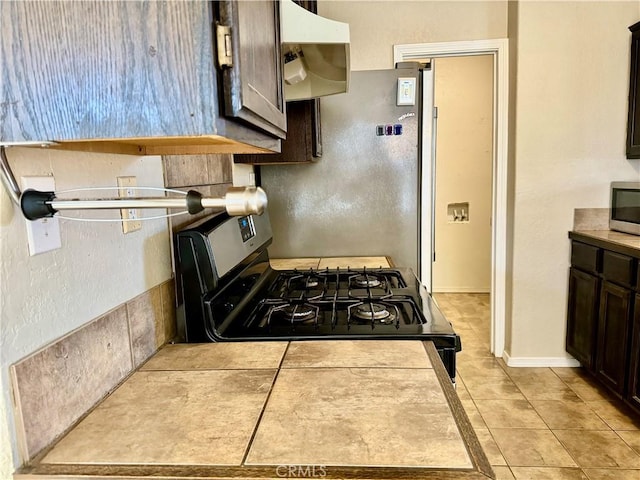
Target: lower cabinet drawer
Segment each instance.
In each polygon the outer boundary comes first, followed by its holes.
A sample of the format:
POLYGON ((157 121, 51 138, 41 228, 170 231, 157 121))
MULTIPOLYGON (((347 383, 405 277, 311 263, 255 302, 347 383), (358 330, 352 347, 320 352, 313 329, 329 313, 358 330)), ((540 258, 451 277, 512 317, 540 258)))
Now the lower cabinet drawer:
POLYGON ((605 280, 629 287, 633 286, 636 282, 635 273, 635 259, 629 256, 605 250, 603 253, 602 264, 602 275, 605 280))
POLYGON ((592 273, 600 273, 601 267, 602 250, 600 248, 575 241, 572 242, 571 257, 571 265, 584 271, 592 273))

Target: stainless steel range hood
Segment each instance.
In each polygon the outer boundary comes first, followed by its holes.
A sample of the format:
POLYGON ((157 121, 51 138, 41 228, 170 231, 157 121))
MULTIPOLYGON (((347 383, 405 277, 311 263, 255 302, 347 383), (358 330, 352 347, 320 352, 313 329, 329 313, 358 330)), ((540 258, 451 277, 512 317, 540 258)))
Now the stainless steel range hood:
POLYGON ((348 24, 327 19, 312 13, 297 5, 291 0, 281 0, 281 36, 284 61, 285 97, 286 101, 309 99, 348 91, 350 72, 350 37, 348 24))

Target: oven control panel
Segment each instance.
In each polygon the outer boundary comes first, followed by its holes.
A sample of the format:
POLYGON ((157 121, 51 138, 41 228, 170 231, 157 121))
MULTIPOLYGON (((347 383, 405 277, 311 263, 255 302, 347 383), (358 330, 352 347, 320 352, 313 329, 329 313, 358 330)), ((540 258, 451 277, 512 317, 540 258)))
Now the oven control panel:
POLYGON ((252 215, 241 217, 230 217, 207 234, 212 258, 210 264, 215 265, 219 278, 238 265, 247 257, 271 241, 272 233, 268 212, 266 209, 262 215, 252 215))
POLYGON ((238 221, 240 228, 241 237, 243 242, 246 242, 255 236, 255 229, 253 221, 252 216, 239 217, 238 221))

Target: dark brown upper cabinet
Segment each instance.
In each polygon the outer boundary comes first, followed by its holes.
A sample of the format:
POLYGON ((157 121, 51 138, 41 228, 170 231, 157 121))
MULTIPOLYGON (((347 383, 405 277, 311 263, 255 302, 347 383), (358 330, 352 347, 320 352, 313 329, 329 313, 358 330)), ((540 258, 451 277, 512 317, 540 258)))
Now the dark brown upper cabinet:
POLYGON ((281 79, 281 52, 278 1, 163 1, 138 1, 69 2, 65 1, 43 2, 38 1, 0 2, 0 65, 3 79, 0 94, 0 143, 55 142, 53 148, 135 154, 181 154, 279 152, 286 130, 285 104, 281 79))
MULTIPOLYGON (((281 152, 277 154, 262 154, 234 155, 234 162, 260 165, 265 164, 284 164, 313 162, 322 155, 322 143, 320 109, 320 99, 313 99, 291 102, 287 102, 287 137, 282 142, 281 152)), ((317 0, 295 0, 296 3, 312 13, 317 13, 317 0)))
POLYGON ((234 162, 259 165, 274 164, 309 163, 317 160, 322 154, 320 107, 320 99, 307 100, 287 103, 287 138, 282 141, 281 153, 267 154, 256 154, 234 155, 234 162))
POLYGON ((640 158, 640 79, 639 71, 640 55, 640 21, 630 27, 631 35, 629 96, 628 113, 626 152, 627 159, 636 159, 640 158))
POLYGON ((285 104, 282 80, 282 64, 280 44, 280 19, 279 2, 270 1, 252 2, 227 0, 213 3, 218 11, 217 40, 225 50, 231 49, 231 66, 223 60, 222 71, 225 115, 237 118, 263 129, 282 139, 286 136, 286 123, 285 104), (231 38, 224 38, 230 34, 231 38))

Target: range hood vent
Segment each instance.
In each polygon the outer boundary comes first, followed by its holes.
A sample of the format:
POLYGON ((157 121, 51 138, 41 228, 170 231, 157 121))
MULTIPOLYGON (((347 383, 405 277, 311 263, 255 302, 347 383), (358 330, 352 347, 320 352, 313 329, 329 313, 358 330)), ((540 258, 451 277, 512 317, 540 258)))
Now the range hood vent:
POLYGON ((327 19, 312 13, 297 5, 291 0, 281 0, 281 37, 284 59, 285 101, 304 100, 334 94, 347 92, 350 74, 350 37, 348 24, 327 19))

